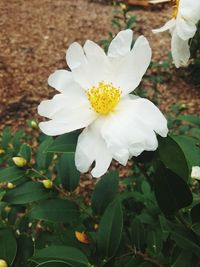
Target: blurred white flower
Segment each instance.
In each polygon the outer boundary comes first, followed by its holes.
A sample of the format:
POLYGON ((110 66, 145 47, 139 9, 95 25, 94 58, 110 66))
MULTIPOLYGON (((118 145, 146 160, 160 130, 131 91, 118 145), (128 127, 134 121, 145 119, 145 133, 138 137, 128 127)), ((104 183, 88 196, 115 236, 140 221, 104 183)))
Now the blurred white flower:
POLYGON ((200 166, 194 166, 192 167, 191 178, 195 179, 200 180, 200 166))
POLYGON ((118 33, 111 43, 109 47, 107 55, 98 45, 91 41, 87 41, 82 48, 78 43, 74 43, 69 47, 66 57, 68 65, 72 71, 62 70, 58 70, 49 77, 48 81, 49 85, 57 89, 60 93, 54 96, 52 100, 46 100, 41 103, 38 108, 39 114, 50 119, 49 121, 40 123, 39 127, 45 134, 55 136, 70 132, 81 128, 85 128, 79 136, 75 156, 75 161, 77 168, 80 172, 87 172, 94 161, 95 165, 92 171, 93 177, 99 177, 106 172, 113 158, 125 166, 129 158, 133 156, 137 156, 145 150, 151 151, 156 149, 158 145, 156 133, 164 137, 166 136, 168 132, 166 119, 155 105, 147 99, 136 96, 130 94, 139 84, 151 60, 151 49, 147 40, 144 36, 140 36, 136 41, 132 49, 132 36, 133 34, 131 30, 125 30, 118 33))
POLYGON ((170 31, 172 37, 171 42, 171 50, 173 59, 176 67, 178 68, 181 66, 186 66, 190 57, 190 52, 189 41, 195 34, 197 29, 196 25, 200 19, 200 0, 171 0, 174 4, 173 18, 167 22, 164 26, 159 29, 153 30, 154 33, 162 32, 167 30, 171 30, 170 31))

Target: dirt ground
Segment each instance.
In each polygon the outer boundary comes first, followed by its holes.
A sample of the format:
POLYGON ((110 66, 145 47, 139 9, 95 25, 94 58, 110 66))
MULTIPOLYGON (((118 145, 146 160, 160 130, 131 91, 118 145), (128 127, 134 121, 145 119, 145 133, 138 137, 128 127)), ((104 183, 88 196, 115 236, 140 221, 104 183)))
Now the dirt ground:
MULTIPOLYGON (((111 22, 114 7, 110 4, 86 0, 78 0, 74 1, 70 0, 31 0, 13 0, 9 1, 5 0, 1 0, 0 3, 0 110, 0 126, 2 129, 5 125, 21 127, 27 118, 37 117, 37 106, 40 101, 51 96, 53 91, 47 86, 47 77, 55 70, 66 66, 65 59, 65 52, 70 43, 77 41, 83 44, 85 40, 90 39, 98 42, 100 40, 108 36, 108 33, 111 29, 111 22)), ((165 33, 157 35, 152 34, 151 30, 160 26, 171 16, 171 12, 168 7, 164 9, 146 10, 140 9, 133 12, 138 18, 135 29, 136 35, 144 34, 149 40, 153 50, 153 59, 158 62, 164 59, 170 48, 170 41, 169 34, 165 33)), ((186 104, 186 113, 193 114, 200 114, 200 107, 199 102, 200 90, 182 79, 178 72, 174 69, 168 83, 159 85, 158 90, 161 94, 159 101, 160 108, 166 113, 173 103, 182 103, 186 104)))

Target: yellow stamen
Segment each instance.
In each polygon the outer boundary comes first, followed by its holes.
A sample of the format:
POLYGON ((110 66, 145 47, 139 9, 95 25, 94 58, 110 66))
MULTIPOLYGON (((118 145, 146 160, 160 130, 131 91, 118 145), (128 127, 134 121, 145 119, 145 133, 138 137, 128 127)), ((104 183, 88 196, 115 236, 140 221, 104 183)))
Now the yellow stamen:
POLYGON ((178 13, 179 5, 179 1, 181 0, 172 0, 173 6, 173 18, 176 18, 178 13))
POLYGON ((99 82, 97 86, 93 86, 87 91, 87 95, 88 99, 89 100, 92 107, 95 111, 96 112, 102 115, 106 115, 114 110, 120 99, 121 93, 121 92, 120 88, 118 88, 114 87, 112 83, 107 84, 102 81, 100 82, 99 82))

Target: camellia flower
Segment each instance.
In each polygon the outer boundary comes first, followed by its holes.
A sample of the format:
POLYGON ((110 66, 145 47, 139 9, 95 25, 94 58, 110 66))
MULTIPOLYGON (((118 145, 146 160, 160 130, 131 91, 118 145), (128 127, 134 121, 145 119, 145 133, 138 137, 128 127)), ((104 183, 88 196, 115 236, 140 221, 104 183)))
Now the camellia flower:
POLYGON ((91 41, 86 41, 83 48, 78 43, 74 43, 69 47, 66 57, 68 65, 72 71, 64 70, 58 70, 49 77, 48 81, 49 85, 57 89, 60 93, 54 96, 52 100, 46 100, 41 103, 38 108, 39 114, 50 119, 49 121, 40 123, 39 127, 45 134, 53 136, 64 134, 81 128, 85 128, 79 136, 75 156, 75 161, 77 169, 81 172, 87 172, 94 161, 95 165, 91 173, 95 177, 99 177, 105 173, 113 158, 125 166, 132 156, 137 156, 145 150, 154 151, 158 145, 156 133, 164 137, 166 136, 168 131, 166 119, 155 105, 147 99, 136 96, 130 94, 139 84, 151 60, 151 49, 148 42, 144 36, 139 37, 132 48, 132 30, 125 30, 118 33, 111 43, 109 47, 107 55, 98 45, 91 41))
POLYGON ((200 0, 171 0, 174 4, 173 9, 174 7, 173 15, 172 19, 167 22, 164 26, 159 29, 153 30, 154 33, 163 32, 169 29, 172 36, 171 43, 171 50, 173 59, 176 67, 178 67, 187 65, 190 55, 189 39, 191 39, 195 34, 197 29, 196 25, 200 19, 200 0))

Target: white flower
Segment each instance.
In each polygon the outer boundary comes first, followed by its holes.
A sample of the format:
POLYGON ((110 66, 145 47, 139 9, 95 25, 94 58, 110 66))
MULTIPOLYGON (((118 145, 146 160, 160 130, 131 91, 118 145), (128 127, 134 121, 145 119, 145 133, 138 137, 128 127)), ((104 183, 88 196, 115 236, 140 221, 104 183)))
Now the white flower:
POLYGON ((94 161, 95 165, 92 171, 93 177, 101 177, 107 170, 113 158, 125 166, 128 160, 133 156, 137 156, 145 150, 156 150, 158 145, 156 133, 164 137, 166 136, 168 131, 166 119, 155 105, 147 99, 131 95, 130 94, 139 84, 151 60, 151 49, 148 42, 145 37, 140 36, 132 49, 132 30, 125 30, 118 33, 111 43, 109 47, 107 55, 98 45, 91 41, 86 41, 83 49, 78 43, 74 43, 69 47, 66 57, 68 65, 72 71, 62 70, 58 70, 49 77, 48 81, 49 85, 57 89, 60 93, 54 96, 52 100, 46 100, 41 103, 38 108, 39 114, 50 119, 49 121, 39 123, 40 128, 45 134, 54 136, 59 135, 82 128, 85 128, 79 136, 75 156, 75 161, 77 168, 80 172, 87 172, 94 161))
POLYGON ((200 180, 200 166, 194 166, 192 167, 191 178, 195 179, 200 180))
POLYGON ((189 39, 195 35, 197 29, 196 25, 200 19, 200 0, 172 0, 174 3, 174 7, 173 18, 166 23, 163 27, 159 29, 153 30, 154 33, 162 32, 167 30, 171 30, 170 31, 172 37, 171 42, 171 50, 173 59, 177 69, 178 67, 187 65, 190 55, 189 39))

